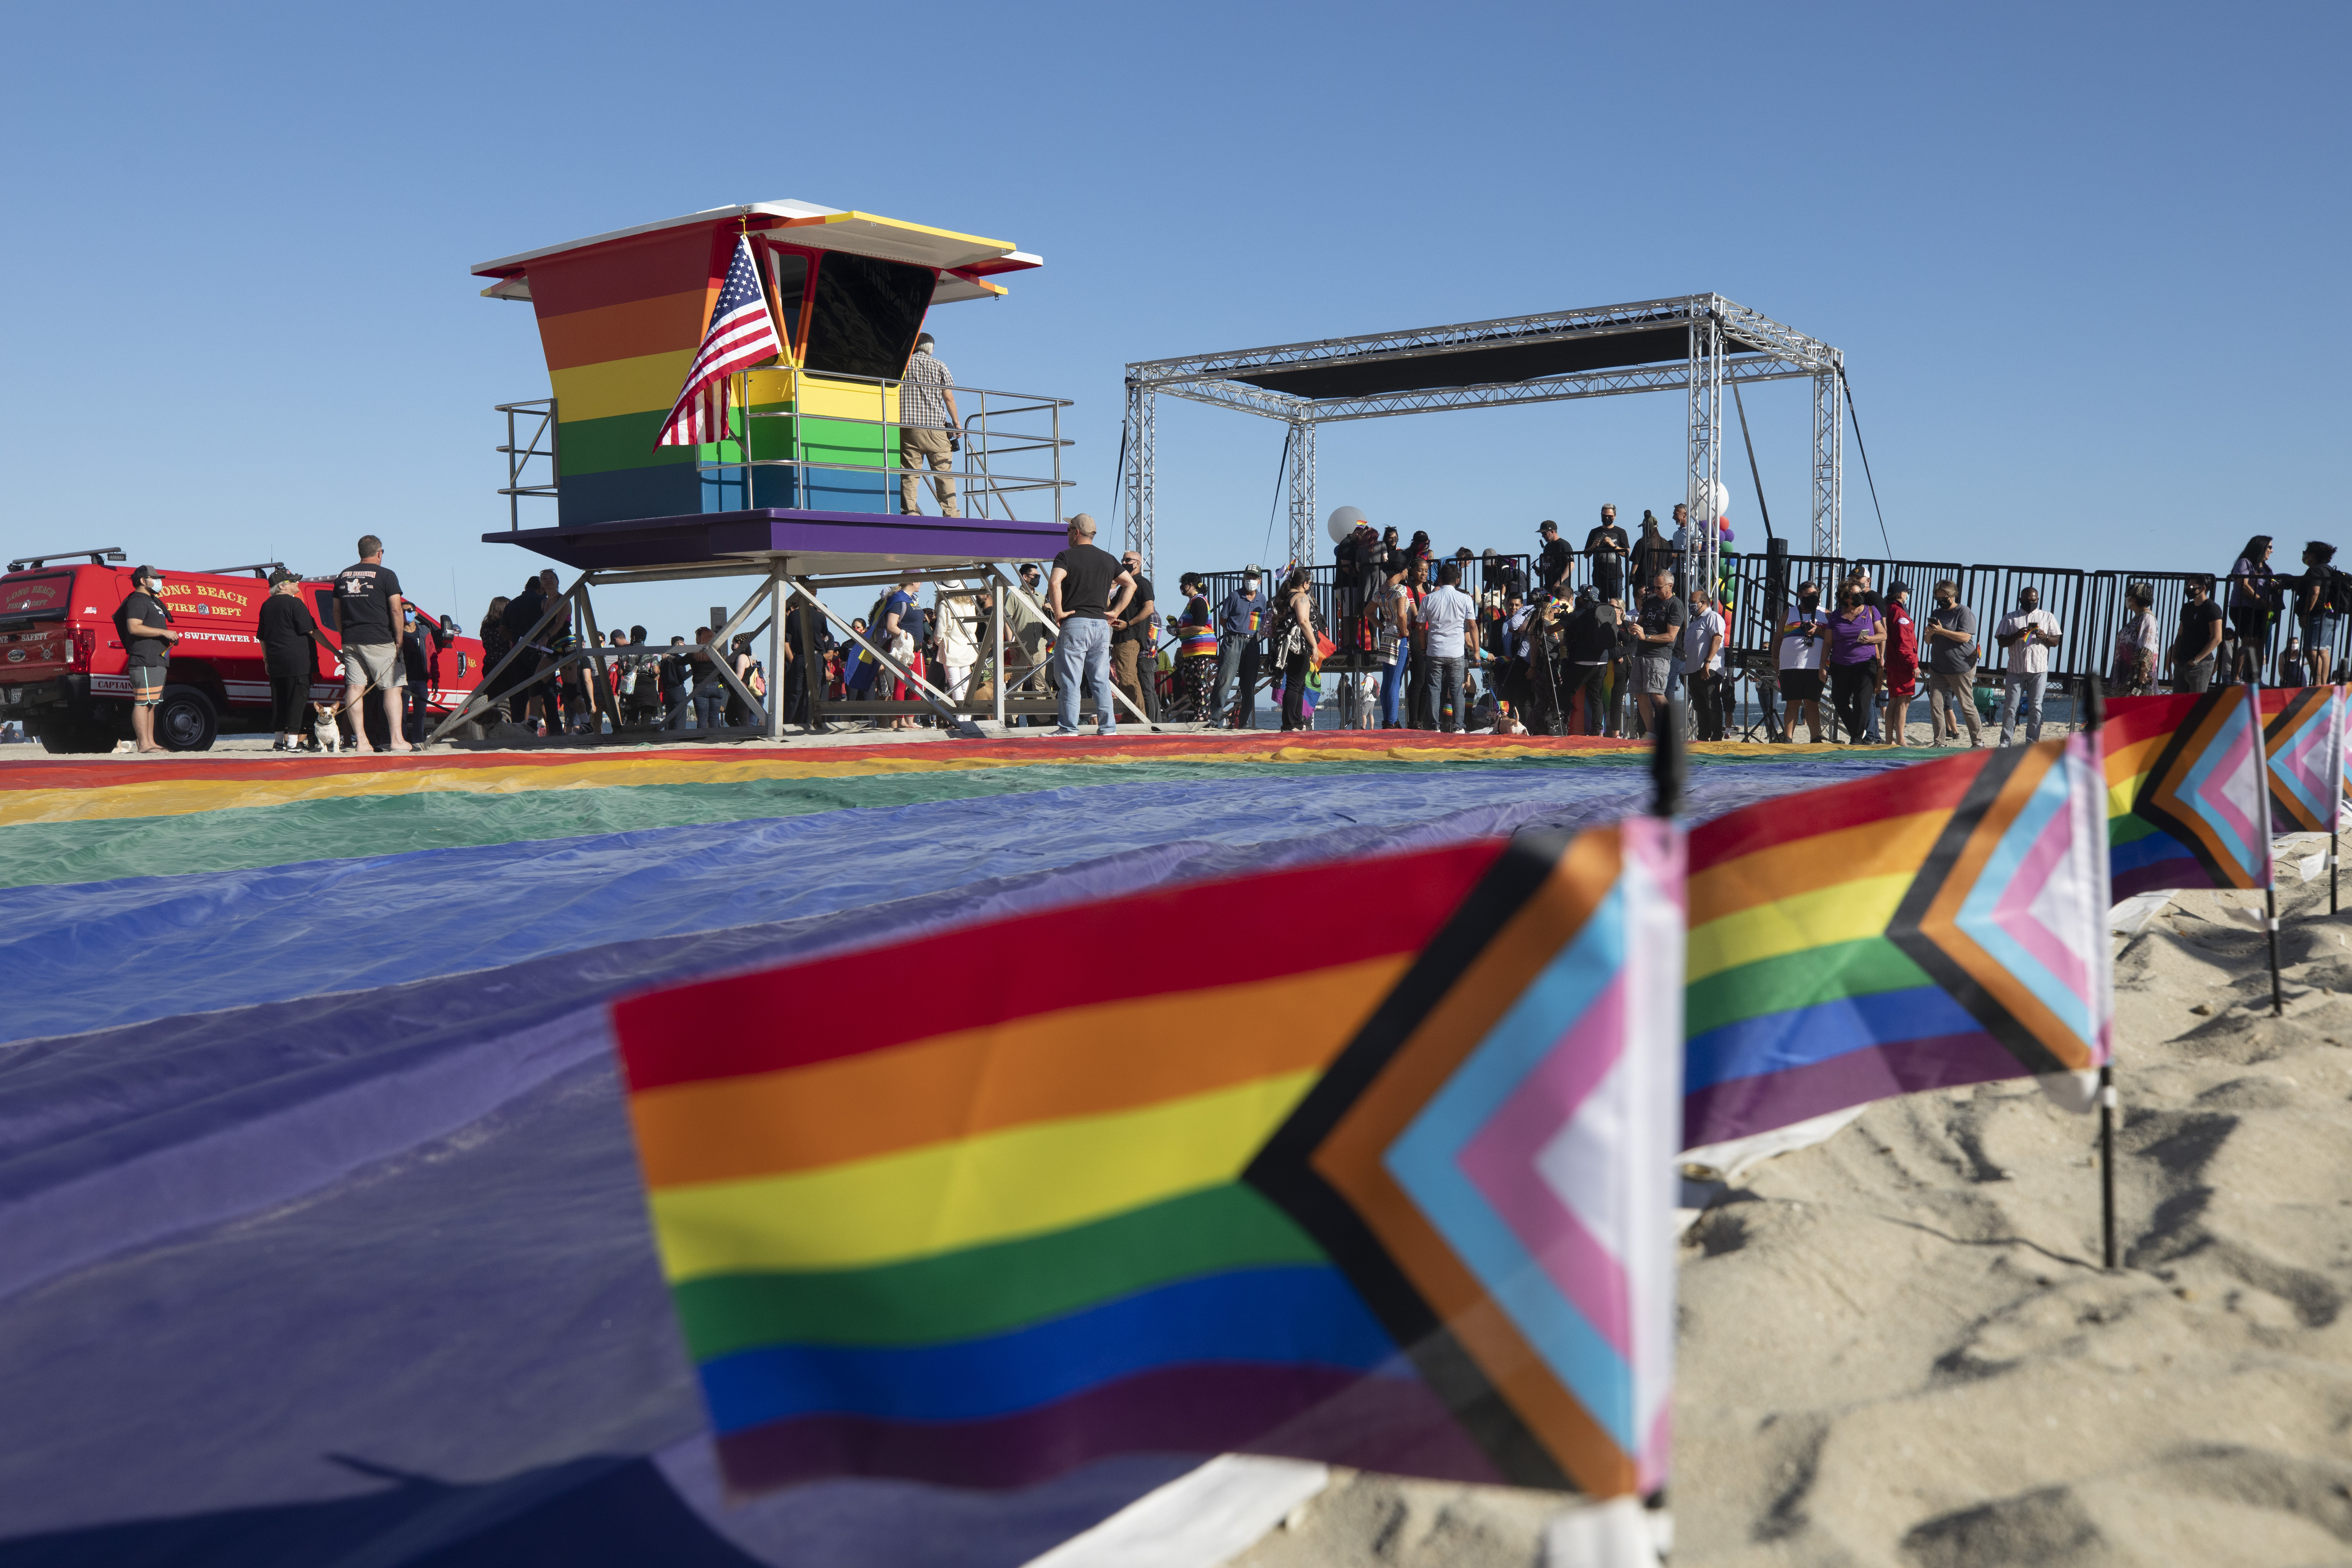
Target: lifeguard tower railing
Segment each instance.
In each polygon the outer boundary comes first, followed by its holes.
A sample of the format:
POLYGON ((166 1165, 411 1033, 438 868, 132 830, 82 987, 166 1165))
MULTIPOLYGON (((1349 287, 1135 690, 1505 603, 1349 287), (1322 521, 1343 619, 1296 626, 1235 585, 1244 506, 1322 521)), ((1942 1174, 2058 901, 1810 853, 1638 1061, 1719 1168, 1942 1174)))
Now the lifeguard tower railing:
MULTIPOLYGON (((829 373, 817 379, 829 385, 847 384, 873 389, 875 417, 867 418, 830 408, 822 417, 824 425, 875 430, 874 462, 810 455, 804 435, 813 417, 790 410, 756 409, 740 391, 730 416, 736 421, 784 419, 792 455, 773 458, 752 456, 767 444, 758 439, 723 444, 740 447, 744 456, 696 462, 706 478, 740 474, 740 492, 727 503, 742 508, 770 503, 753 475, 759 470, 783 470, 793 498, 808 498, 825 474, 882 483, 879 510, 897 510, 893 497, 908 475, 915 476, 919 505, 937 506, 931 479, 949 477, 956 485, 960 507, 966 517, 1014 519, 1013 496, 1034 496, 1050 504, 1052 521, 1063 522, 1063 491, 1076 483, 1063 475, 1063 450, 1076 443, 1062 435, 1062 414, 1073 402, 1047 395, 959 385, 960 446, 945 473, 891 461, 898 454, 887 433, 902 422, 887 417, 899 381, 829 373), (1034 467, 1045 472, 1009 472, 1034 467)), ((509 501, 510 530, 519 531, 521 498, 557 498, 557 400, 551 397, 494 405, 507 419, 507 441, 497 449, 508 461, 508 482, 497 491, 509 501), (530 469, 532 460, 545 460, 545 470, 530 469)), ((1028 520, 1043 521, 1042 503, 1028 520)))

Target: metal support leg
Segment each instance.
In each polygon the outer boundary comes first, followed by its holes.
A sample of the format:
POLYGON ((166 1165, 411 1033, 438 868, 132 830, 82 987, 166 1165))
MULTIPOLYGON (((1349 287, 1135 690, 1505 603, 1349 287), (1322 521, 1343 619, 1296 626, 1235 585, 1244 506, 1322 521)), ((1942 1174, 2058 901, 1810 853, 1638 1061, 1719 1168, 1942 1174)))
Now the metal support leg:
POLYGON ((1292 424, 1291 461, 1288 476, 1289 523, 1289 561, 1292 567, 1313 567, 1318 562, 1319 531, 1316 515, 1315 423, 1307 420, 1293 420, 1292 424))
POLYGON ((1126 486, 1128 508, 1127 545, 1141 556, 1148 577, 1156 574, 1156 551, 1154 505, 1156 395, 1131 381, 1127 387, 1127 471, 1121 478, 1126 486))
POLYGON ((1723 333, 1711 300, 1706 317, 1691 321, 1687 338, 1686 503, 1689 524, 1694 531, 1691 552, 1693 583, 1677 583, 1678 589, 1686 594, 1698 583, 1712 585, 1719 574, 1717 563, 1716 496, 1720 476, 1723 333))
POLYGON ((785 700, 783 695, 788 687, 785 675, 783 630, 785 598, 782 585, 786 569, 784 560, 780 558, 772 563, 767 592, 770 615, 767 666, 771 700, 763 720, 766 738, 773 742, 782 740, 785 700))
POLYGON ((1811 484, 1811 554, 1832 560, 1842 558, 1842 454, 1844 422, 1843 388, 1835 368, 1814 376, 1811 484))
POLYGON ((991 584, 993 670, 992 685, 993 695, 993 718, 1000 736, 1006 731, 1006 617, 1005 578, 994 564, 988 567, 988 577, 991 584))
POLYGON ((619 737, 623 726, 608 661, 611 657, 593 613, 587 579, 583 576, 572 592, 576 614, 583 630, 584 646, 591 651, 593 685, 591 703, 597 712, 611 721, 614 736, 619 737))

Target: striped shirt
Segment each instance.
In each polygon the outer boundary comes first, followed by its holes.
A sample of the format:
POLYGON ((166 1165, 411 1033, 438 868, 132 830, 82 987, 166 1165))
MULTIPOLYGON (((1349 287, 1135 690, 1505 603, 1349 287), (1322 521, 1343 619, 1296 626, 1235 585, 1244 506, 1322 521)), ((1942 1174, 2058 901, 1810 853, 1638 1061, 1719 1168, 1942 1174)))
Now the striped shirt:
POLYGON ((919 350, 909 361, 901 379, 901 423, 902 426, 950 428, 950 416, 942 393, 955 384, 950 370, 928 352, 919 350))

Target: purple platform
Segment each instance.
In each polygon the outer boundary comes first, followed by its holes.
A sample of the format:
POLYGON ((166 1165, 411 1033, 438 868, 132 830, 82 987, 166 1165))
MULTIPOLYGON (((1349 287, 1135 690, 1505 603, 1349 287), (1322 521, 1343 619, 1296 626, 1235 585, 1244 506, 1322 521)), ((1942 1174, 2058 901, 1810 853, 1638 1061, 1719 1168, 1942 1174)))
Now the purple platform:
POLYGON ((770 509, 608 521, 586 525, 485 533, 485 542, 516 544, 581 571, 620 571, 763 562, 782 555, 793 574, 859 572, 892 567, 1048 559, 1067 545, 1066 528, 1058 523, 770 509))

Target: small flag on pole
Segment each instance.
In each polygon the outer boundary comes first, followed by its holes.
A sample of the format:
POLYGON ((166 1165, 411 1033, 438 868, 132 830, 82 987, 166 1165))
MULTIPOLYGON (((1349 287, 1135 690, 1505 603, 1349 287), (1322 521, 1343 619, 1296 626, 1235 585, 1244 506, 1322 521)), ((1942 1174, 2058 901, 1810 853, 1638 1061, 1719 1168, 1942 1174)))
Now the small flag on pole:
POLYGON ((1673 1345, 1675 1147, 1680 1093, 1683 832, 1676 823, 1640 817, 1613 826, 1314 865, 1070 905, 626 999, 612 1009, 657 1242, 731 1488, 748 1492, 835 1475, 889 1476, 971 1488, 1025 1487, 1111 1453, 1248 1451, 1455 1480, 1635 1493, 1664 1483, 1673 1345), (1184 968, 1138 973, 1080 960, 1035 984, 1036 954, 1086 952, 1101 931, 1186 919, 1216 909, 1184 968))
POLYGON ((2157 889, 2267 888, 2272 880, 2269 817, 2262 728, 2252 688, 2234 685, 2196 693, 2110 699, 2106 705, 2104 732, 2112 890, 2117 900, 2157 889))
POLYGON ((2334 833, 2344 785, 2341 723, 2342 689, 2334 686, 2295 689, 2265 689, 2260 691, 2273 823, 2294 831, 2334 833))
POLYGON ((698 351, 688 372, 680 393, 657 437, 656 446, 699 445, 727 438, 728 376, 784 352, 768 308, 748 238, 740 236, 698 351))

